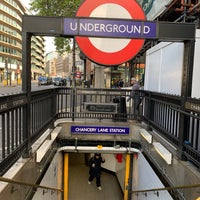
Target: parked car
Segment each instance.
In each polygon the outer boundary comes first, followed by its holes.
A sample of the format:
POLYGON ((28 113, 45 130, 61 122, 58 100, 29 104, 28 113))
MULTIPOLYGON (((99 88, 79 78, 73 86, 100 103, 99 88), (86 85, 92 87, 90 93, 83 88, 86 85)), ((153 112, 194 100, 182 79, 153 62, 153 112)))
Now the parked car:
POLYGON ((54 86, 58 80, 59 81, 61 78, 61 76, 52 76, 52 82, 54 86))
POLYGON ((38 85, 51 85, 52 83, 52 78, 51 77, 41 76, 39 77, 38 78, 38 85))
POLYGON ((55 77, 54 80, 54 85, 57 86, 66 86, 66 79, 59 77, 55 77))

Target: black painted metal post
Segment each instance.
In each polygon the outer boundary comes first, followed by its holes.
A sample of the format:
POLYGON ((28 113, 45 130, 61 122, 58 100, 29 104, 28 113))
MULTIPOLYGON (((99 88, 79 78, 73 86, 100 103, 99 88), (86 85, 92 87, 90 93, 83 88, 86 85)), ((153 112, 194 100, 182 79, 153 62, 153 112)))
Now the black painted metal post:
MULTIPOLYGON (((188 97, 191 97, 192 83, 193 67, 194 53, 195 41, 191 40, 192 41, 185 41, 184 46, 184 59, 183 72, 182 85, 181 94, 182 98, 181 105, 181 110, 184 111, 185 111, 185 104, 187 100, 188 97)), ((184 142, 186 138, 189 127, 188 126, 189 123, 187 123, 189 119, 187 116, 181 113, 180 115, 179 132, 179 137, 178 156, 182 159, 184 159, 184 153, 183 155, 184 146, 184 142)))
POLYGON ((75 67, 76 62, 75 51, 76 49, 75 38, 73 38, 73 62, 72 71, 73 75, 72 88, 73 95, 72 96, 73 100, 72 98, 72 121, 74 121, 75 117, 75 112, 74 114, 75 110, 75 93, 76 89, 75 91, 76 87, 75 72, 76 65, 75 67))
POLYGON ((132 188, 133 174, 133 154, 130 154, 130 168, 129 179, 129 183, 128 196, 128 200, 131 200, 132 198, 132 188))
POLYGON ((31 124, 31 82, 31 34, 26 32, 22 32, 22 92, 26 93, 26 98, 27 102, 24 108, 23 113, 23 139, 26 145, 23 157, 28 157, 30 156, 31 148, 31 143, 30 138, 31 134, 30 130, 31 124))
MULTIPOLYGON (((53 107, 52 112, 52 116, 54 116, 53 120, 54 122, 57 118, 56 106, 58 102, 57 101, 57 91, 54 89, 52 96, 52 100, 53 98, 52 103, 52 109, 53 107)), ((53 121, 52 123, 52 128, 53 126, 53 121)))
POLYGON ((148 130, 152 129, 150 127, 150 123, 151 113, 153 113, 153 108, 152 110, 153 104, 153 100, 152 102, 151 95, 153 93, 149 92, 148 94, 147 101, 145 104, 147 105, 146 112, 145 111, 146 115, 145 117, 147 118, 147 130, 148 130))

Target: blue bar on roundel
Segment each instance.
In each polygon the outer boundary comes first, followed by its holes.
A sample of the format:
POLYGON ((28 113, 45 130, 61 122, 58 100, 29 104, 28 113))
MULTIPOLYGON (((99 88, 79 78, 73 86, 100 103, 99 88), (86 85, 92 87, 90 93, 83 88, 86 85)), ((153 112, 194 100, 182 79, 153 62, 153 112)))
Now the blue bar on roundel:
POLYGON ((145 21, 123 20, 112 20, 106 19, 74 18, 65 18, 64 21, 64 34, 69 35, 86 36, 95 37, 99 37, 130 38, 156 38, 156 22, 145 21))

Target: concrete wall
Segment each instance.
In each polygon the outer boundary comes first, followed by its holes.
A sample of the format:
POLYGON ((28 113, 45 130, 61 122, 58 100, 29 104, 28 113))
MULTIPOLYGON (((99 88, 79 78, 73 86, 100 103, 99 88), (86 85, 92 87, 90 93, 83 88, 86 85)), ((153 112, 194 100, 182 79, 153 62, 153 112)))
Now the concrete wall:
POLYGON ((109 162, 106 162, 102 164, 102 167, 106 168, 104 169, 108 169, 108 170, 116 173, 117 172, 120 170, 125 168, 125 162, 124 156, 123 154, 123 158, 121 163, 117 161, 116 156, 115 154, 103 154, 103 155, 105 159, 105 160, 109 160, 109 162))
MULTIPOLYGON (((47 187, 56 188, 62 189, 63 187, 62 179, 63 175, 63 154, 58 152, 54 157, 51 163, 40 184, 47 187)), ((61 192, 57 192, 49 190, 38 188, 32 200, 60 200, 62 199, 62 195, 61 192)))
POLYGON ((138 134, 138 129, 142 127, 144 127, 145 129, 146 125, 144 124, 142 125, 138 123, 132 122, 134 121, 129 121, 125 123, 123 122, 111 122, 113 121, 108 122, 100 121, 96 119, 90 119, 86 121, 79 121, 73 122, 67 119, 60 119, 55 122, 55 127, 59 125, 60 126, 62 126, 62 130, 59 136, 59 137, 69 139, 78 139, 91 140, 95 140, 93 141, 100 140, 104 140, 102 141, 110 140, 114 142, 115 141, 130 141, 128 140, 136 141, 136 142, 140 141, 140 137, 138 134), (120 126, 125 127, 129 127, 130 131, 131 132, 127 135, 119 135, 99 134, 72 134, 71 131, 71 126, 73 125, 78 125, 82 126, 86 125, 95 126, 109 126, 109 127, 113 126, 115 127, 120 126))

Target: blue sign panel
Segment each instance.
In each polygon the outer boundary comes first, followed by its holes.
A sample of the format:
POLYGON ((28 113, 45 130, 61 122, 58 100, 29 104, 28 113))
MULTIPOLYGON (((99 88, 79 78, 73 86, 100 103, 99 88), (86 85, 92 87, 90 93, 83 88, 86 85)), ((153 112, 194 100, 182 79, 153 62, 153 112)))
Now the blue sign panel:
POLYGON ((116 126, 112 127, 108 126, 73 126, 72 124, 71 129, 71 133, 74 134, 112 134, 117 135, 115 134, 120 135, 128 135, 129 133, 129 128, 127 127, 120 127, 116 126))
POLYGON ((67 35, 87 36, 102 37, 126 38, 147 38, 151 39, 156 38, 156 22, 143 21, 125 20, 117 20, 101 19, 79 18, 65 18, 64 21, 64 34, 67 35))

